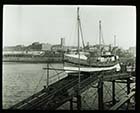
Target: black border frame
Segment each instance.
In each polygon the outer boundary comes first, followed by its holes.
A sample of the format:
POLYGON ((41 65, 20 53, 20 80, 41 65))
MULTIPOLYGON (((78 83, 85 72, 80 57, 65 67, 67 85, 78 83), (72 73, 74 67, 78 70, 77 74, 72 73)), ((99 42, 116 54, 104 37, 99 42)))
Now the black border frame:
MULTIPOLYGON (((1 15, 1 43, 2 41, 1 46, 2 46, 1 49, 3 46, 3 41, 2 43, 3 35, 2 37, 3 29, 2 30, 3 22, 3 5, 121 5, 128 6, 126 5, 131 6, 136 6, 136 108, 133 112, 134 112, 138 111, 140 103, 140 101, 138 101, 139 95, 139 85, 140 87, 139 80, 139 74, 140 56, 139 58, 140 43, 138 38, 139 36, 139 29, 140 21, 139 23, 140 18, 140 14, 139 10, 140 10, 137 3, 136 4, 136 0, 2 0, 2 4, 1 6, 2 10, 1 15)), ((3 110, 2 107, 2 92, 1 95, 1 102, 0 109, 3 111, 10 111, 8 110, 3 110)), ((26 112, 28 111, 15 110, 12 111, 26 112)), ((2 52, 1 53, 1 61, 2 59, 2 52)), ((1 84, 2 82, 2 75, 1 77, 1 84)), ((108 111, 111 112, 117 112, 115 111, 108 111)), ((2 89, 2 83, 1 85, 1 91, 2 89)), ((97 111, 93 111, 91 112, 95 112, 97 111)), ((127 112, 125 111, 121 111, 124 112, 127 112)), ((132 112, 131 111, 128 111, 128 112, 132 112)), ((118 112, 122 112, 120 111, 118 111, 118 112)), ((2 67, 2 62, 1 65, 2 67)), ((39 111, 34 111, 37 112, 39 111)), ((2 49, 0 50, 2 51, 2 49)), ((30 110, 29 112, 31 112, 30 110)), ((57 112, 59 112, 58 110, 57 112)), ((63 112, 62 110, 61 112, 63 112)), ((69 112, 68 110, 67 112, 69 112)), ((105 112, 104 110, 103 112, 105 112)))

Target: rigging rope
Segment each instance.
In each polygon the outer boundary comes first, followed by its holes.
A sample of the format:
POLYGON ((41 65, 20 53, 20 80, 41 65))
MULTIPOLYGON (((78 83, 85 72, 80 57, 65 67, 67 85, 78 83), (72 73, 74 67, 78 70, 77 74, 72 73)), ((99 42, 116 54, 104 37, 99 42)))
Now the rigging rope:
MULTIPOLYGON (((39 86, 42 80, 44 75, 45 75, 45 70, 41 77, 33 92, 33 95, 37 90, 37 89, 39 86)), ((57 72, 55 69, 56 74, 54 75, 58 75, 62 73, 64 72, 57 72)), ((50 66, 52 67, 51 63, 50 66)), ((47 79, 49 79, 48 77, 47 79)))
MULTIPOLYGON (((54 69, 54 70, 56 73, 57 76, 58 74, 58 81, 60 79, 59 76, 59 74, 63 73, 63 70, 62 72, 58 72, 58 71, 54 69)), ((50 64, 50 65, 52 68, 54 67, 50 64)))
POLYGON ((101 28, 101 35, 102 43, 105 44, 104 41, 103 34, 103 30, 101 28))
POLYGON ((76 28, 75 24, 73 24, 72 29, 70 33, 69 41, 68 42, 68 46, 71 41, 73 30, 75 30, 75 26, 76 28))
MULTIPOLYGON (((78 28, 80 28, 81 35, 83 47, 85 47, 85 45, 84 41, 82 28, 80 19, 77 24, 77 21, 75 25, 74 31, 78 31, 77 30, 76 28, 80 29, 78 28), (79 25, 79 26, 78 27, 78 25, 79 25)), ((70 38, 71 40, 72 35, 72 31, 70 34, 70 38)), ((75 37, 76 32, 75 32, 74 37, 75 37)), ((68 41, 70 42, 70 40, 68 41)), ((75 43, 75 40, 74 41, 75 43)))
POLYGON ((79 24, 81 35, 83 47, 85 48, 85 45, 83 37, 83 33, 81 25, 81 21, 79 19, 79 24))
POLYGON ((42 79, 45 74, 44 73, 46 72, 44 72, 41 77, 39 81, 39 82, 35 88, 33 92, 34 95, 39 85, 42 80, 42 79))

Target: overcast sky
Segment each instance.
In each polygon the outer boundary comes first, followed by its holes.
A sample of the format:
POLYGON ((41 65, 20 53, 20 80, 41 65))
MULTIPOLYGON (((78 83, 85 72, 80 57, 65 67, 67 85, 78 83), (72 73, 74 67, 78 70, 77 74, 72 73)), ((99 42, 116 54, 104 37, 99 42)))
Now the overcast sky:
MULTIPOLYGON (((28 45, 34 42, 57 44, 61 43, 60 42, 60 38, 63 37, 65 38, 66 45, 75 45, 77 44, 76 21, 77 11, 76 13, 77 6, 57 6, 51 5, 53 6, 41 5, 6 5, 4 6, 3 19, 3 46, 12 46, 21 44, 22 45, 28 45)), ((123 48, 126 49, 131 46, 135 46, 136 44, 136 10, 135 6, 84 6, 80 6, 80 17, 82 25, 83 34, 85 43, 89 42, 90 44, 91 45, 100 43, 98 42, 99 34, 99 20, 103 21, 102 22, 102 27, 104 42, 107 44, 113 44, 114 36, 116 34, 117 44, 118 45, 123 48)))

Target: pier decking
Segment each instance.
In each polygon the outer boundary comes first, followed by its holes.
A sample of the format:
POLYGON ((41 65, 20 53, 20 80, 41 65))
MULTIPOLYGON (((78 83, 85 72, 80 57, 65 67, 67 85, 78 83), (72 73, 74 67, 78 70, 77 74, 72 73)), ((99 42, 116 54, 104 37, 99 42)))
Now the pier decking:
MULTIPOLYGON (((77 97, 77 102, 76 100, 77 106, 81 106, 81 102, 78 102, 81 100, 79 100, 77 95, 78 83, 78 77, 70 75, 66 77, 47 87, 45 87, 39 92, 20 102, 9 108, 10 109, 15 109, 34 110, 40 110, 38 109, 45 110, 55 110, 63 104, 67 102, 68 101, 70 101, 70 107, 72 110, 72 107, 73 101, 71 101, 73 97, 77 97)), ((103 109, 103 84, 101 84, 105 81, 110 81, 115 83, 116 80, 127 80, 128 96, 129 97, 125 98, 118 103, 116 104, 113 99, 115 98, 115 86, 112 92, 112 100, 116 105, 109 109, 112 110, 116 109, 129 100, 135 94, 134 91, 130 93, 130 83, 134 82, 133 81, 129 79, 134 75, 130 75, 130 73, 125 72, 121 73, 119 72, 116 73, 108 71, 102 71, 104 72, 89 73, 91 74, 84 73, 84 76, 81 75, 80 89, 80 93, 84 92, 86 90, 91 87, 91 83, 92 84, 98 83, 98 99, 99 109, 103 109)), ((114 85, 113 83, 112 85, 114 85)), ((51 68, 50 69, 51 71, 51 68)))

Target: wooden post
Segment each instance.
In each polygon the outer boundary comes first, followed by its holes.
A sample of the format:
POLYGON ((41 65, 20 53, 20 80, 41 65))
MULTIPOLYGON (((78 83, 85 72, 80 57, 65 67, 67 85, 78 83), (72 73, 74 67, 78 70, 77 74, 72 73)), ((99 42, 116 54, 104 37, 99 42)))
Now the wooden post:
POLYGON ((99 110, 103 110, 104 109, 103 106, 103 82, 101 78, 98 83, 98 108, 99 110))
POLYGON ((77 95, 77 110, 81 110, 81 95, 77 95))
POLYGON ((78 65, 79 63, 78 67, 78 71, 79 69, 78 74, 78 90, 77 94, 78 92, 77 97, 77 109, 80 110, 81 108, 81 101, 80 88, 80 83, 81 81, 80 78, 81 80, 80 75, 80 42, 79 29, 79 23, 80 19, 79 14, 79 6, 77 9, 77 17, 78 27, 77 31, 78 43, 78 65))
POLYGON ((49 63, 47 63, 47 76, 46 85, 48 89, 49 83, 49 63))
MULTIPOLYGON (((128 78, 127 81, 127 96, 130 92, 130 78, 128 78)), ((128 109, 130 102, 130 100, 128 100, 127 103, 127 109, 128 109)))
POLYGON ((116 104, 115 93, 115 80, 113 80, 112 83, 112 104, 115 105, 116 104))
POLYGON ((70 101, 70 110, 73 110, 73 98, 71 98, 70 101))

